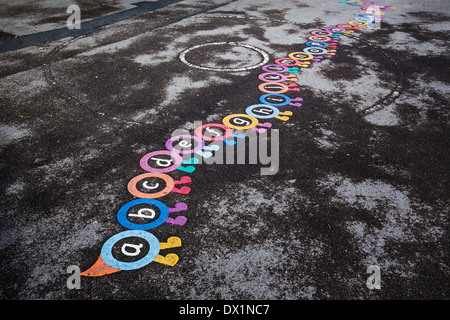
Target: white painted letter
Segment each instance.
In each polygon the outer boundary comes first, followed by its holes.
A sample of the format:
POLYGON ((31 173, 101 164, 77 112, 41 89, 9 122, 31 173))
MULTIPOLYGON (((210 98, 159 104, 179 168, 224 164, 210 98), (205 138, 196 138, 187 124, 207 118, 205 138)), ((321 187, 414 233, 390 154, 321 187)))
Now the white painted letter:
POLYGON ((136 245, 132 244, 125 243, 122 247, 121 249, 122 253, 128 256, 136 256, 140 253, 141 249, 143 246, 143 244, 136 245), (129 247, 130 247, 134 249, 134 252, 129 252, 124 248, 129 247))
POLYGON ((66 272, 69 273, 73 273, 67 280, 67 288, 70 289, 79 289, 81 288, 80 273, 80 269, 78 266, 74 265, 70 265, 69 267, 68 265, 66 272))
POLYGON ((367 280, 366 285, 370 290, 377 289, 377 290, 381 289, 381 282, 380 269, 379 267, 375 265, 372 265, 367 268, 366 273, 372 274, 367 280))
POLYGON ((81 12, 80 8, 76 5, 71 5, 67 8, 66 13, 74 13, 67 19, 66 24, 67 28, 71 29, 81 29, 81 12))

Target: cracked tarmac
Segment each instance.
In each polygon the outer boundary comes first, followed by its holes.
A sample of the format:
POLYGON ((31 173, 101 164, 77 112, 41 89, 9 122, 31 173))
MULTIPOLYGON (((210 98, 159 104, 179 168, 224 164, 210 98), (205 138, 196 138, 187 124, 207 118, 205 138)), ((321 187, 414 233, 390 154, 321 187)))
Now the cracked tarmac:
MULTIPOLYGON (((180 53, 199 45, 216 42, 227 44, 194 48, 185 58, 192 64, 215 68, 243 68, 261 63, 262 55, 249 47, 232 45, 236 42, 263 50, 272 61, 303 49, 310 32, 345 23, 359 14, 361 8, 336 1, 185 0, 103 26, 92 32, 0 53, 0 107, 1 196, 0 249, 1 262, 0 295, 1 299, 147 299, 156 300, 273 299, 277 300, 370 299, 449 299, 448 183, 449 143, 448 129, 449 73, 448 48, 449 10, 443 1, 386 1, 381 3, 398 7, 387 12, 380 29, 366 29, 340 38, 337 55, 328 57, 297 73, 304 106, 281 109, 294 112, 288 121, 268 119, 279 132, 279 168, 275 175, 260 175, 261 164, 201 164, 190 174, 175 170, 167 174, 176 179, 187 175, 192 178, 190 194, 171 193, 161 199, 169 208, 182 201, 188 205, 186 225, 164 224, 150 231, 163 243, 171 236, 179 237, 183 244, 164 253, 175 253, 180 259, 173 267, 154 262, 139 269, 81 279, 81 289, 67 289, 67 266, 76 265, 84 272, 96 262, 106 239, 127 229, 117 222, 117 211, 134 198, 127 190, 128 181, 143 172, 139 160, 149 152, 166 149, 164 144, 176 129, 193 132, 197 123, 221 123, 224 116, 243 113, 246 107, 260 102, 261 67, 229 72, 200 69, 181 62, 180 53), (381 290, 368 290, 366 268, 376 264, 381 270, 381 290)), ((67 18, 66 7, 75 3, 81 8, 81 19, 95 19, 134 8, 133 1, 54 1, 9 2, 0 9, 0 42, 63 27, 67 18)))

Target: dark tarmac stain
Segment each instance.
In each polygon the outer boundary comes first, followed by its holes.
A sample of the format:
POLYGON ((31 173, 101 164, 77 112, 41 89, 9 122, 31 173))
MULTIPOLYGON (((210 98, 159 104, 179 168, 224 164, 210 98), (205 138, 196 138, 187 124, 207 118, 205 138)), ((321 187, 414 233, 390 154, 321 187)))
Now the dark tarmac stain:
POLYGON ((0 12, 0 16, 9 17, 14 16, 18 16, 16 17, 31 15, 33 14, 40 9, 38 4, 29 4, 25 6, 17 6, 19 5, 13 6, 8 6, 7 10, 0 12))
POLYGON ((0 32, 0 43, 5 40, 11 39, 15 37, 15 35, 8 33, 4 32, 0 32))
POLYGON ((247 13, 246 11, 242 11, 232 10, 228 11, 218 10, 217 9, 210 12, 214 14, 225 15, 244 15, 244 17, 247 13))
POLYGON ((432 31, 424 29, 418 29, 417 24, 411 23, 403 23, 397 27, 396 31, 406 32, 413 38, 419 41, 424 42, 435 40, 439 40, 448 41, 449 39, 449 34, 445 30, 439 31, 432 31))
MULTIPOLYGON (((81 19, 92 19, 118 11, 121 7, 103 3, 101 4, 90 3, 83 3, 79 5, 80 9, 80 15, 81 19)), ((65 12, 67 8, 61 8, 60 10, 56 11, 52 14, 48 14, 48 18, 41 19, 32 23, 32 25, 39 25, 47 23, 58 23, 65 24, 67 19, 70 17, 70 14, 65 12)))
POLYGON ((96 17, 102 16, 112 12, 120 9, 120 2, 114 1, 95 1, 77 0, 76 3, 82 10, 82 14, 84 18, 90 19, 96 17))
POLYGON ((448 22, 448 15, 442 13, 436 12, 429 12, 421 11, 419 12, 407 12, 405 13, 409 15, 418 18, 420 18, 430 23, 439 22, 448 22))
POLYGON ((354 81, 361 78, 363 74, 364 67, 360 65, 359 61, 355 58, 354 58, 349 55, 343 56, 345 55, 339 55, 340 58, 335 59, 332 65, 325 70, 323 74, 324 74, 326 78, 333 80, 341 80, 354 81))
POLYGON ((439 81, 448 82, 448 75, 450 63, 450 58, 446 57, 426 56, 406 56, 400 65, 404 73, 409 75, 410 77, 414 74, 421 73, 425 73, 439 81))
POLYGON ((262 11, 263 13, 268 15, 274 20, 283 20, 287 11, 288 10, 280 10, 273 9, 269 10, 264 10, 262 11))

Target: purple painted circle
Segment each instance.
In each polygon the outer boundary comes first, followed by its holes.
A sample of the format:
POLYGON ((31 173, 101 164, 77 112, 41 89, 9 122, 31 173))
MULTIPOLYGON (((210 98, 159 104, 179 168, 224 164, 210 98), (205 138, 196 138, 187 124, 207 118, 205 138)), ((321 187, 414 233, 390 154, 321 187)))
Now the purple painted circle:
POLYGON ((173 137, 172 137, 166 141, 165 146, 167 150, 177 152, 175 153, 184 154, 190 154, 200 150, 203 149, 204 145, 205 145, 205 141, 204 141, 198 137, 190 135, 178 135, 173 137), (191 149, 186 151, 187 150, 178 150, 173 147, 173 142, 181 139, 191 139, 196 140, 198 144, 197 147, 191 149))
POLYGON ((283 75, 276 72, 267 72, 269 73, 264 73, 259 75, 258 77, 261 81, 268 82, 281 82, 286 81, 287 77, 283 75), (271 79, 266 79, 265 76, 269 76, 272 75, 277 76, 280 78, 275 80, 271 79))
MULTIPOLYGON (((140 165, 143 170, 150 172, 157 172, 164 173, 173 171, 181 165, 183 160, 181 156, 178 153, 165 150, 159 150, 161 151, 157 151, 151 152, 143 156, 140 161, 140 165), (167 155, 171 156, 174 160, 174 164, 168 167, 162 168, 157 168, 151 167, 148 163, 149 160, 153 157, 157 156, 158 155, 167 155)), ((167 160, 161 160, 164 161, 169 161, 167 160)))
POLYGON ((325 30, 317 30, 311 31, 311 34, 314 36, 329 36, 333 34, 334 33, 327 29, 325 30))
POLYGON ((262 67, 262 71, 263 70, 267 72, 274 73, 282 73, 288 71, 289 68, 288 67, 277 64, 270 64, 262 67), (281 69, 283 70, 277 71, 268 69, 271 67, 283 68, 281 69))
POLYGON ((337 27, 331 27, 324 29, 327 31, 332 32, 330 33, 334 34, 346 31, 344 28, 342 28, 335 26, 337 27))

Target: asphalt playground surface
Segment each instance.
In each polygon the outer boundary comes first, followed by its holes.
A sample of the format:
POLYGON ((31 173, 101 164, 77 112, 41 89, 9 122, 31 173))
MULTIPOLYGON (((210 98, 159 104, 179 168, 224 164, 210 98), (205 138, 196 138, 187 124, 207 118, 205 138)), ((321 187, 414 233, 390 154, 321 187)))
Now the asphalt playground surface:
MULTIPOLYGON (((0 180, 1 192, 0 223, 0 299, 5 300, 86 300, 109 299, 188 300, 244 299, 249 300, 410 300, 449 299, 449 91, 449 6, 447 1, 415 0, 388 0, 377 4, 397 7, 387 9, 379 28, 370 28, 340 35, 335 54, 324 54, 309 65, 281 73, 291 79, 283 82, 292 103, 279 107, 280 116, 258 119, 271 127, 256 126, 262 138, 264 129, 273 151, 271 164, 259 157, 257 163, 197 163, 193 160, 165 174, 179 182, 171 192, 155 199, 172 208, 169 221, 151 229, 117 241, 110 256, 137 268, 93 276, 81 276, 79 288, 67 288, 68 266, 78 266, 81 272, 89 270, 99 258, 107 239, 130 230, 118 221, 118 212, 128 202, 141 199, 127 189, 130 179, 149 172, 141 167, 141 159, 150 152, 164 150, 173 133, 193 135, 199 124, 220 123, 228 115, 245 113, 247 107, 260 103, 263 67, 304 49, 312 31, 347 23, 360 14, 361 6, 334 0, 241 0, 136 1, 5 1, 0 2, 0 180), (150 241, 146 248, 137 235, 145 232, 167 246, 161 245, 160 260, 137 267, 134 261, 143 261, 156 250, 150 241), (68 30, 66 8, 76 4, 81 10, 81 29, 68 30), (368 288, 369 265, 380 269, 380 288, 368 288)), ((221 149, 235 148, 230 141, 249 139, 237 136, 228 138, 230 145, 216 140, 221 149)), ((155 179, 141 184, 140 191, 156 188, 155 179)), ((192 158, 204 160, 199 153, 192 153, 192 158)))

